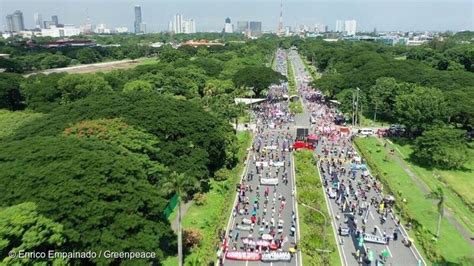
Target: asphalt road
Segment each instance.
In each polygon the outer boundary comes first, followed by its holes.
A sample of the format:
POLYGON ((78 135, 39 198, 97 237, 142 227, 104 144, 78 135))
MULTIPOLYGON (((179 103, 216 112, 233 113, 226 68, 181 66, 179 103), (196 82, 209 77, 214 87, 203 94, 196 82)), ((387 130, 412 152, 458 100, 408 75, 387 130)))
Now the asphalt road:
MULTIPOLYGON (((248 205, 240 203, 235 207, 229 223, 230 227, 226 236, 229 252, 236 251, 244 252, 251 251, 253 247, 243 243, 246 238, 260 239, 263 235, 269 235, 274 230, 274 239, 281 242, 281 247, 276 251, 287 252, 297 243, 298 235, 297 212, 293 192, 294 186, 293 165, 291 154, 288 150, 294 138, 294 123, 289 119, 288 110, 288 105, 286 101, 275 101, 269 104, 262 104, 255 114, 257 130, 251 150, 248 157, 246 170, 241 184, 246 195, 240 194, 242 202, 249 201, 248 205), (245 223, 244 219, 250 220, 253 215, 258 220, 251 225, 247 225, 253 230, 241 229, 245 223), (264 185, 264 180, 278 181, 278 185, 264 185), (264 197, 267 191, 269 197, 264 197), (279 220, 283 222, 279 227, 279 220), (259 167, 260 163, 266 165, 259 167), (295 233, 291 231, 292 226, 295 233), (261 169, 257 173, 257 168, 261 169), (268 222, 268 227, 264 222, 268 222)), ((227 259, 223 260, 224 265, 299 265, 299 257, 297 253, 292 256, 290 261, 269 262, 253 261, 242 261, 227 259)), ((286 74, 286 53, 280 50, 277 54, 277 63, 276 70, 286 74)), ((287 93, 286 85, 270 88, 270 93, 274 95, 281 95, 287 93)))
MULTIPOLYGON (((332 224, 335 229, 351 229, 350 235, 336 237, 341 255, 341 260, 344 265, 360 265, 355 255, 358 249, 362 257, 372 252, 373 258, 371 263, 365 262, 361 265, 377 265, 376 260, 381 261, 381 254, 384 249, 387 255, 384 265, 426 265, 414 246, 409 248, 402 244, 401 240, 407 235, 403 226, 397 224, 392 214, 388 212, 385 203, 383 210, 378 203, 384 196, 374 188, 381 185, 371 176, 369 171, 364 171, 364 162, 362 158, 360 163, 354 159, 358 157, 349 137, 341 136, 323 136, 324 127, 337 129, 330 116, 335 112, 325 105, 306 102, 302 96, 305 108, 304 121, 312 114, 318 118, 310 131, 321 137, 314 154, 320 158, 318 165, 322 174, 322 182, 327 183, 326 190, 326 197, 329 204, 332 224), (385 241, 386 237, 390 238, 388 243, 376 243, 365 241, 361 246, 356 234, 357 228, 362 234, 364 230, 367 235, 373 235, 385 241), (338 180, 340 189, 343 184, 348 189, 341 189, 337 195, 335 188, 338 180), (329 198, 328 187, 333 192, 334 198, 329 198), (393 240, 394 230, 398 235, 398 240, 393 240), (349 205, 358 204, 351 212, 349 205), (332 162, 333 157, 335 161, 343 160, 340 164, 332 162), (371 205, 372 197, 377 203, 371 205), (349 189, 349 182, 351 186, 354 190, 349 189), (356 171, 350 169, 362 168, 356 171), (363 177, 363 173, 370 176, 363 177), (386 219, 382 219, 385 213, 386 219)), ((307 93, 310 76, 304 69, 304 65, 296 51, 292 51, 289 56, 293 63, 300 95, 307 93)))

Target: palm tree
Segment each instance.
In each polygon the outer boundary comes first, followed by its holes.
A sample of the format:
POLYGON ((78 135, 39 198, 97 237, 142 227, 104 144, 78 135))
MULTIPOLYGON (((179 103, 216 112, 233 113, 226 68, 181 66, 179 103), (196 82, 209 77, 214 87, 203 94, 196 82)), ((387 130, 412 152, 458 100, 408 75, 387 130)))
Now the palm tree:
POLYGON ((441 220, 444 215, 444 203, 445 199, 443 189, 440 187, 439 187, 434 191, 433 191, 427 195, 428 198, 438 200, 437 206, 439 217, 438 215, 437 229, 436 234, 436 238, 438 239, 440 234, 440 230, 441 220))
POLYGON ((185 177, 185 174, 178 174, 174 171, 169 177, 163 184, 163 188, 168 192, 177 194, 178 198, 178 254, 179 266, 183 266, 183 259, 182 236, 182 225, 181 227, 182 220, 182 216, 181 212, 182 206, 182 198, 185 198, 187 196, 187 192, 191 187, 195 187, 196 182, 191 178, 185 177))
POLYGON ((214 83, 208 82, 204 88, 203 92, 205 97, 206 97, 206 106, 210 105, 209 104, 209 98, 212 97, 212 96, 217 89, 216 85, 214 83))

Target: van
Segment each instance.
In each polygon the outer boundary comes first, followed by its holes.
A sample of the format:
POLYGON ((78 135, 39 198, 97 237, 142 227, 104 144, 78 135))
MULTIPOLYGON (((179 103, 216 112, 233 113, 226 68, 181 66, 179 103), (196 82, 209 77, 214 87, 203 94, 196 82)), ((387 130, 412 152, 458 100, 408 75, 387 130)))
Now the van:
POLYGON ((375 134, 374 130, 369 128, 363 128, 365 129, 360 129, 359 132, 359 134, 364 135, 371 135, 375 134))

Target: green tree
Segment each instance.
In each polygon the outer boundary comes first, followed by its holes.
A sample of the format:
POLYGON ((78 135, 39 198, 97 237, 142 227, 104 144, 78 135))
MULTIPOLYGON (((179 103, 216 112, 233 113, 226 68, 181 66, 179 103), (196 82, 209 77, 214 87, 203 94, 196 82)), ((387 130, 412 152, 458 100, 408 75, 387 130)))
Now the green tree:
POLYGON ((125 84, 123 90, 123 92, 139 91, 143 91, 148 92, 152 91, 153 89, 152 85, 148 82, 143 80, 133 80, 135 81, 130 81, 125 84))
POLYGON ((378 113, 384 120, 392 121, 395 119, 394 108, 395 101, 397 96, 408 92, 409 89, 406 88, 405 84, 398 83, 394 78, 384 78, 386 77, 377 79, 375 84, 369 89, 368 97, 370 97, 369 102, 373 111, 375 121, 378 113))
POLYGON ((84 64, 88 64, 97 62, 101 60, 101 57, 99 53, 95 50, 91 48, 83 48, 79 50, 78 50, 76 54, 76 58, 80 63, 84 64))
MULTIPOLYGON (((4 208, 0 208, 0 263, 6 265, 30 265, 31 260, 26 258, 14 258, 7 255, 10 250, 16 253, 20 251, 30 252, 32 251, 41 252, 48 252, 48 250, 57 250, 61 248, 66 241, 64 234, 62 225, 51 220, 42 215, 38 212, 36 204, 32 202, 27 202, 4 208)), ((60 258, 53 258, 53 265, 66 265, 67 261, 60 258)), ((51 261, 52 260, 39 258, 34 260, 35 263, 51 261)))
MULTIPOLYGON (((169 224, 161 214, 167 203, 164 194, 157 185, 151 184, 139 158, 130 152, 124 152, 123 148, 95 139, 57 136, 55 137, 32 137, 19 141, 1 141, 0 146, 0 198, 0 206, 7 206, 34 200, 38 206, 38 212, 64 226, 64 234, 68 241, 62 250, 66 251, 81 250, 147 251, 156 251, 156 259, 161 262, 175 245, 174 237, 169 224)), ((97 258, 92 261, 98 264, 120 263, 120 260, 97 258)), ((142 260, 139 264, 147 264, 142 260)))
POLYGON ((233 81, 236 86, 241 87, 251 87, 257 96, 261 96, 261 91, 268 89, 269 86, 273 84, 277 84, 286 79, 286 77, 275 71, 270 68, 263 66, 250 66, 239 70, 234 74, 233 81))
POLYGON ((63 55, 57 54, 53 54, 55 55, 50 55, 46 57, 40 62, 41 68, 42 69, 59 68, 68 66, 71 62, 71 58, 68 57, 63 55))
POLYGON ((105 79, 99 75, 93 74, 72 74, 65 76, 58 81, 58 88, 61 92, 61 99, 62 103, 68 103, 87 96, 95 92, 100 92, 111 91, 112 89, 105 79))
POLYGON ((415 160, 425 165, 433 167, 452 169, 460 168, 468 161, 468 152, 467 143, 465 137, 465 131, 461 130, 446 128, 434 128, 427 130, 420 136, 416 138, 415 145, 415 149, 417 152, 413 154, 415 160))
POLYGON ((6 73, 0 73, 0 108, 5 108, 11 110, 18 110, 23 108, 23 97, 20 90, 20 84, 23 79, 20 75, 16 74, 6 73))
POLYGON ((397 96, 395 103, 395 113, 399 122, 405 125, 410 133, 418 135, 430 126, 433 125, 446 123, 450 116, 448 112, 447 103, 443 94, 439 89, 416 86, 411 93, 408 93, 397 96))
POLYGON ((444 215, 444 206, 445 198, 443 189, 440 187, 439 187, 434 191, 430 192, 427 197, 431 199, 434 199, 438 201, 437 206, 438 213, 438 217, 436 233, 436 238, 439 239, 440 235, 440 233, 441 221, 444 215))
POLYGON ((58 87, 58 81, 66 75, 68 75, 64 73, 52 73, 47 75, 45 74, 39 74, 28 77, 25 81, 21 83, 21 92, 25 99, 25 103, 28 108, 38 111, 43 112, 49 112, 53 108, 58 106, 62 96, 62 92, 58 87))
POLYGON ((178 198, 178 258, 178 265, 181 266, 183 265, 183 253, 182 232, 182 200, 187 198, 187 192, 196 187, 197 180, 187 177, 183 174, 178 174, 174 171, 169 177, 163 184, 163 188, 170 193, 177 194, 178 198))

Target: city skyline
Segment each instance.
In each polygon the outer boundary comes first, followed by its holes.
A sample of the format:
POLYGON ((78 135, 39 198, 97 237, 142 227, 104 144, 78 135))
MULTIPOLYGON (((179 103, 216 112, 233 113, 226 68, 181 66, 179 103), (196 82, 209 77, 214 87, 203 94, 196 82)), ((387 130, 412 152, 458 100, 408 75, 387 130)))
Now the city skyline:
MULTIPOLYGON (((1 30, 5 30, 5 16, 17 10, 22 10, 26 28, 35 28, 34 13, 40 13, 44 17, 58 15, 64 24, 73 24, 78 26, 84 23, 88 16, 95 25, 104 23, 113 28, 123 26, 133 29, 134 19, 133 6, 141 5, 143 21, 147 21, 147 32, 164 31, 168 29, 169 18, 178 13, 186 14, 199 22, 197 31, 221 31, 223 26, 223 18, 230 17, 233 21, 254 20, 262 21, 263 31, 276 31, 279 25, 280 1, 250 1, 246 0, 236 1, 199 1, 193 2, 178 0, 172 1, 113 1, 114 9, 109 8, 112 2, 108 0, 97 3, 89 1, 33 1, 3 0, 0 9, 0 16, 2 17, 1 30)), ((311 1, 285 0, 284 5, 284 26, 291 26, 305 24, 311 26, 318 24, 329 25, 329 29, 334 30, 336 20, 356 20, 358 30, 371 31, 375 27, 381 31, 421 31, 428 30, 439 31, 452 30, 456 31, 474 29, 473 14, 473 4, 468 1, 462 0, 451 1, 441 0, 409 2, 405 1, 383 1, 375 2, 367 0, 341 1, 332 2, 324 1, 311 1)))

